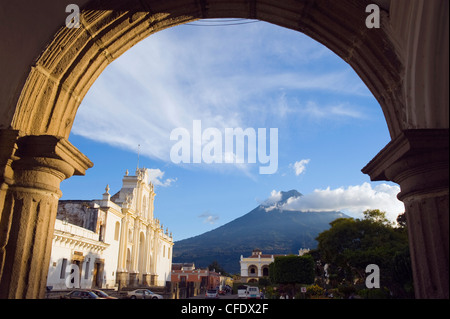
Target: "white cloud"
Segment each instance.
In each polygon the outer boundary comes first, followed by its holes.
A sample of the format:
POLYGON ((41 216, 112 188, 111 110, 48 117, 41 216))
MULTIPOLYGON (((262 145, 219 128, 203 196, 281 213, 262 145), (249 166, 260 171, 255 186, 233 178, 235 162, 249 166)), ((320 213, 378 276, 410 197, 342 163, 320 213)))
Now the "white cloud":
POLYGON ((165 172, 164 172, 159 169, 147 169, 148 171, 150 182, 154 183, 152 185, 166 187, 173 185, 171 184, 177 181, 176 177, 175 179, 168 178, 164 180, 163 179, 165 172))
POLYGON ((371 183, 363 183, 362 185, 350 186, 346 188, 342 187, 335 189, 317 189, 312 193, 307 194, 291 201, 281 207, 285 210, 322 211, 341 211, 353 217, 362 218, 362 212, 368 209, 379 209, 386 212, 386 217, 390 220, 395 221, 398 215, 404 212, 404 204, 397 199, 397 195, 400 191, 399 187, 386 184, 381 184, 372 188, 371 183))
POLYGON ((212 225, 214 224, 218 221, 220 217, 218 215, 212 214, 209 212, 205 212, 198 216, 198 217, 203 219, 203 223, 207 223, 212 225))
POLYGON ((310 160, 311 159, 303 159, 303 160, 295 162, 292 166, 295 172, 295 175, 298 176, 305 172, 306 168, 306 165, 309 164, 310 160))
POLYGON ((274 205, 275 204, 279 202, 282 198, 282 196, 281 191, 272 190, 270 197, 263 202, 262 204, 266 206, 274 205))

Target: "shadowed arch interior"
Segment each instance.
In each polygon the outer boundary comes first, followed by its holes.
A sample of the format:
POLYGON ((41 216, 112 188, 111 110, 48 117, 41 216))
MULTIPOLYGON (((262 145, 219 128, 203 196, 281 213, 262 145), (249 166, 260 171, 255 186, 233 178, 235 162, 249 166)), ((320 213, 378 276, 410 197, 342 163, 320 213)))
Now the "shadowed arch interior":
POLYGON ((0 224, 0 298, 36 298, 44 295, 52 233, 61 181, 75 174, 82 175, 93 163, 67 141, 78 107, 91 86, 107 65, 140 41, 160 30, 199 19, 216 18, 237 18, 256 19, 301 32, 328 47, 351 66, 370 90, 382 108, 392 140, 362 171, 374 180, 389 180, 400 184, 408 221, 415 290, 417 298, 448 298, 448 203, 449 45, 449 24, 447 0, 222 0, 73 0, 81 5, 81 28, 68 29, 64 26, 63 5, 60 0, 47 0, 42 2, 2 3, 0 15, 6 22, 0 26, 0 35, 7 37, 4 50, 0 50, 2 75, 0 89, 3 97, 0 101, 0 224), (369 29, 365 26, 367 4, 378 3, 381 9, 381 28, 369 29), (32 19, 21 19, 22 16, 32 17, 33 10, 40 11, 39 22, 45 22, 40 29, 32 19))

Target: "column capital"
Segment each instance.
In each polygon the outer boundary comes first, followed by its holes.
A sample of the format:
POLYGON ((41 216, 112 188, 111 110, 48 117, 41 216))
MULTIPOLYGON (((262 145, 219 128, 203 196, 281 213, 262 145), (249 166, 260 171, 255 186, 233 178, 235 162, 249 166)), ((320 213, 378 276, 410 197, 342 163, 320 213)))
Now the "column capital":
POLYGON ((49 191, 55 194, 59 198, 61 195, 60 186, 60 182, 74 175, 84 175, 86 170, 93 166, 92 162, 69 142, 64 138, 46 135, 40 136, 26 136, 18 137, 16 143, 17 150, 15 152, 11 166, 14 172, 13 182, 10 186, 16 189, 22 188, 37 191, 49 191))
MULTIPOLYGON (((40 135, 38 136, 25 136, 18 138, 17 143, 18 147, 17 156, 21 158, 22 157, 47 158, 61 160, 69 164, 73 169, 73 175, 84 175, 86 170, 92 167, 93 163, 82 153, 66 139, 62 137, 47 135, 40 135)), ((66 178, 70 177, 71 176, 66 176, 66 178)))
POLYGON ((18 130, 6 129, 0 129, 0 184, 5 183, 10 186, 18 183, 18 171, 31 171, 37 169, 38 171, 55 170, 59 176, 59 182, 74 175, 84 175, 86 170, 94 164, 65 138, 48 135, 32 136, 22 136, 18 130))
POLYGON ((401 201, 406 197, 419 194, 424 191, 433 193, 441 191, 448 192, 448 167, 449 157, 448 153, 449 143, 449 129, 415 129, 404 131, 387 145, 375 158, 362 169, 362 173, 370 175, 372 181, 377 181, 386 180, 398 183, 401 187, 402 191, 398 196, 401 201))

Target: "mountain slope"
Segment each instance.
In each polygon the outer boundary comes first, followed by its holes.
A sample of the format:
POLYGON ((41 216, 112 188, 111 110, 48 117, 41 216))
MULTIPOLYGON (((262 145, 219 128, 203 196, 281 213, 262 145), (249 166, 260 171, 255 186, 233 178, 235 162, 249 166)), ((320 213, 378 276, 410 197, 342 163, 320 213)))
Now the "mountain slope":
POLYGON ((302 196, 298 191, 293 190, 288 192, 281 192, 281 197, 276 203, 266 203, 259 206, 247 214, 213 230, 198 236, 175 242, 173 254, 173 262, 194 262, 197 267, 205 267, 215 260, 229 273, 239 273, 239 260, 241 255, 249 256, 254 248, 258 248, 267 254, 296 254, 300 248, 316 248, 317 244, 315 239, 320 232, 329 228, 329 223, 335 219, 347 216, 339 212, 314 212, 284 211, 280 208, 289 198, 302 196))

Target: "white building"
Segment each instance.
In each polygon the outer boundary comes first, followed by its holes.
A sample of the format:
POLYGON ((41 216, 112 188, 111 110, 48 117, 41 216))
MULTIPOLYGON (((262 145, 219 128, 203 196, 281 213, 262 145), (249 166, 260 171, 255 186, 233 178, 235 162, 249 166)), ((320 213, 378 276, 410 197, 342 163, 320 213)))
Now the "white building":
POLYGON ((66 277, 74 275, 67 266, 74 264, 79 271, 79 283, 81 288, 108 288, 130 286, 164 286, 170 278, 172 260, 173 240, 172 236, 154 216, 154 202, 155 194, 152 183, 150 183, 147 169, 138 169, 135 176, 129 176, 127 171, 123 179, 123 185, 120 191, 114 195, 110 196, 108 185, 101 200, 84 201, 78 200, 60 201, 58 206, 47 285, 57 289, 67 289, 66 277))

